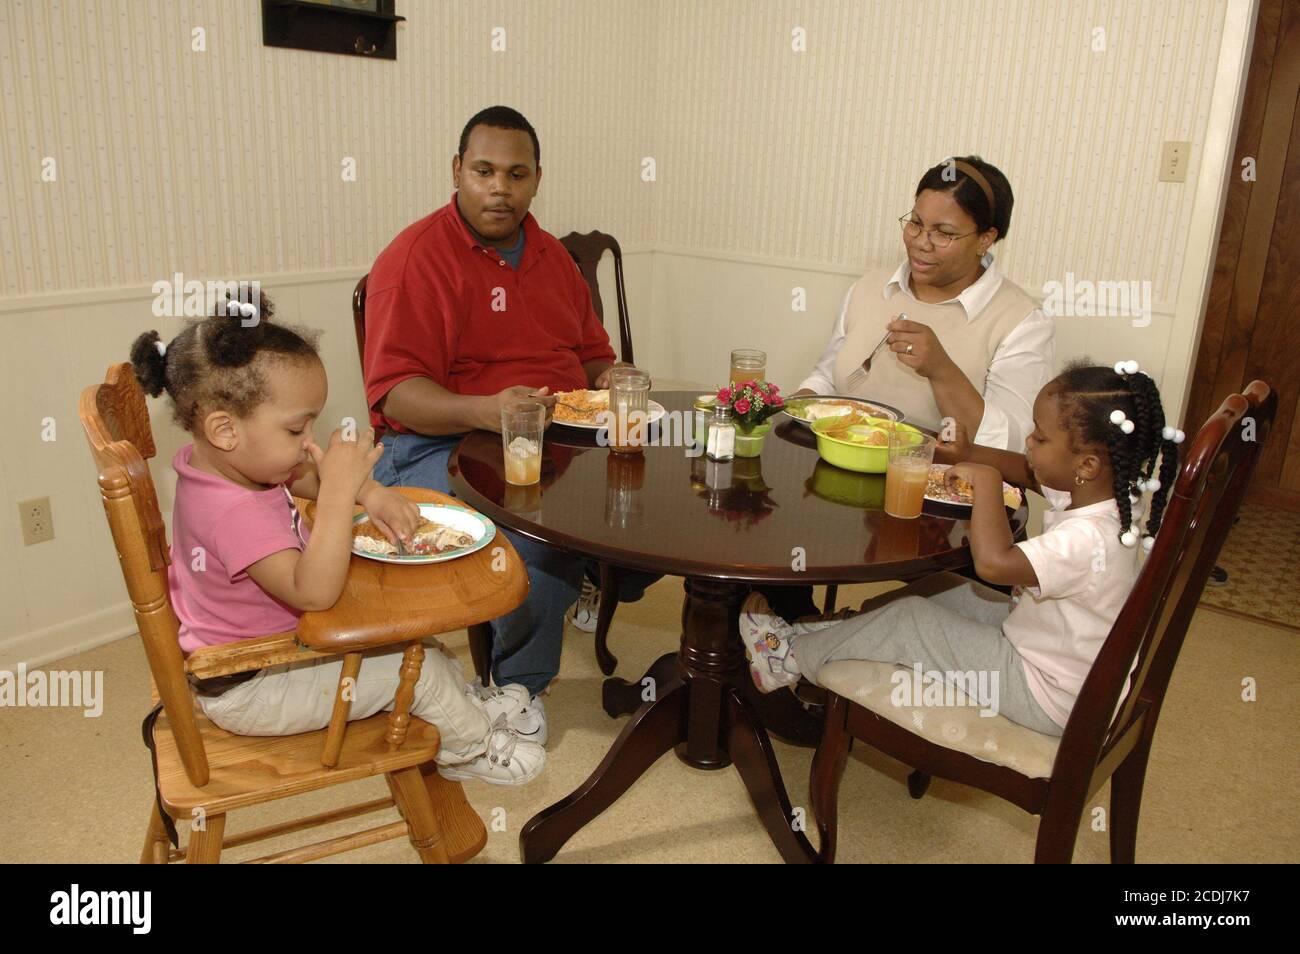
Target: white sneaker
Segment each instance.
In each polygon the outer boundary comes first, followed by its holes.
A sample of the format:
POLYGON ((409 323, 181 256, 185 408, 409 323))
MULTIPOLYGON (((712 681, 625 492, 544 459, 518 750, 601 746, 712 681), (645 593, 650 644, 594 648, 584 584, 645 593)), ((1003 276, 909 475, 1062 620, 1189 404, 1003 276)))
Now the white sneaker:
POLYGON ((507 716, 503 713, 497 717, 489 731, 486 752, 470 762, 454 765, 438 765, 438 773, 447 779, 460 781, 476 779, 499 785, 521 785, 531 780, 539 774, 545 763, 545 749, 537 743, 524 740, 507 726, 507 716))
POLYGON ((801 677, 792 649, 793 639, 797 634, 788 622, 775 614, 762 594, 755 592, 750 594, 743 605, 739 621, 739 628, 752 678, 760 691, 766 693, 797 683, 801 677))
POLYGON ((595 633, 597 626, 600 602, 600 588, 584 577, 580 598, 567 610, 566 617, 573 626, 583 632, 595 633))
POLYGON ((544 707, 540 699, 532 699, 527 689, 521 685, 513 684, 502 687, 483 687, 480 680, 475 679, 473 683, 466 684, 466 694, 477 698, 491 722, 495 723, 499 716, 505 715, 508 727, 523 739, 544 746, 548 738, 548 730, 544 707))

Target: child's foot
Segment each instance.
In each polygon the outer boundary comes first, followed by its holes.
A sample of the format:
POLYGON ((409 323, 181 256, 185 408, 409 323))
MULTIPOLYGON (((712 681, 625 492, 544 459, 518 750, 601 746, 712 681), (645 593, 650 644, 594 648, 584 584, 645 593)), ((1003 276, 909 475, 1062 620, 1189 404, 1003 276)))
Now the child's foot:
POLYGON ((507 716, 503 713, 497 717, 489 731, 486 752, 470 762, 454 765, 438 765, 438 771, 445 779, 458 780, 478 779, 492 784, 513 785, 524 784, 539 775, 545 761, 545 749, 537 743, 525 740, 507 726, 507 716))
POLYGON ((797 633, 786 621, 772 612, 764 596, 756 592, 747 597, 740 615, 739 628, 752 675, 759 690, 766 693, 796 684, 801 676, 792 650, 792 640, 797 633))
POLYGON ((483 687, 480 680, 475 679, 473 683, 467 684, 466 692, 481 702, 490 722, 495 722, 499 715, 506 714, 508 727, 519 734, 523 739, 545 746, 548 739, 548 727, 545 711, 540 698, 532 698, 526 688, 515 683, 502 687, 483 687))

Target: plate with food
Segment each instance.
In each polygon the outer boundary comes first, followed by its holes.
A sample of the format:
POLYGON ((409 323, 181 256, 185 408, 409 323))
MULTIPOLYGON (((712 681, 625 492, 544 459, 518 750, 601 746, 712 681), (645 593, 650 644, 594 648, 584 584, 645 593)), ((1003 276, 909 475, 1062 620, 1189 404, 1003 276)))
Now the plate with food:
MULTIPOLYGON (((973 506, 973 488, 967 481, 957 478, 955 487, 951 488, 947 487, 946 474, 951 465, 946 464, 931 464, 925 495, 926 500, 952 506, 969 507, 973 506)), ((1020 490, 1003 481, 1003 498, 1005 506, 1015 510, 1021 505, 1022 497, 1020 490)))
MULTIPOLYGON (((601 416, 609 410, 609 389, 595 390, 587 389, 555 393, 556 402, 554 407, 553 422, 578 429, 598 430, 607 425, 601 416)), ((654 423, 664 416, 666 409, 656 401, 648 400, 649 423, 654 423)))
POLYGON ((806 395, 785 399, 784 413, 792 419, 806 426, 822 418, 855 414, 894 421, 902 421, 905 415, 899 410, 889 405, 860 398, 838 395, 806 395))
POLYGON ((421 520, 404 554, 399 556, 396 546, 390 542, 364 512, 355 516, 353 522, 353 553, 358 556, 383 562, 403 564, 423 564, 443 562, 465 556, 483 548, 495 538, 496 528, 492 521, 482 515, 460 506, 428 503, 419 505, 421 520))

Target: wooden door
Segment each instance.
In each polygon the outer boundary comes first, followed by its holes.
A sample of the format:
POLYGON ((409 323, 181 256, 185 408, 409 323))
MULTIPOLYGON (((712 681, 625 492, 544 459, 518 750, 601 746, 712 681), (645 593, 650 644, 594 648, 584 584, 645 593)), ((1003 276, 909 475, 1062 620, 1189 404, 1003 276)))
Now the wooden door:
POLYGON ((1252 500, 1300 512, 1300 276, 1300 122, 1297 115, 1297 98, 1300 93, 1300 0, 1261 0, 1232 176, 1184 429, 1191 435, 1230 393, 1237 392, 1253 379, 1262 378, 1279 393, 1279 407, 1271 437, 1262 454, 1250 493, 1252 500), (1253 182, 1242 173, 1253 165, 1253 182))

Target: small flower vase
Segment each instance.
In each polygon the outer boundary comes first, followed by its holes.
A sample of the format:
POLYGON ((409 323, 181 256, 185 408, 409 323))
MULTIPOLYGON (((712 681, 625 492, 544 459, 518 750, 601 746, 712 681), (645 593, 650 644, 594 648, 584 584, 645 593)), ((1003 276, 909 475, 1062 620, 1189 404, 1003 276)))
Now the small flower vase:
POLYGON ((769 423, 763 423, 754 426, 748 430, 737 427, 735 442, 735 453, 737 457, 753 458, 759 456, 761 452, 764 438, 771 430, 773 425, 769 423))

